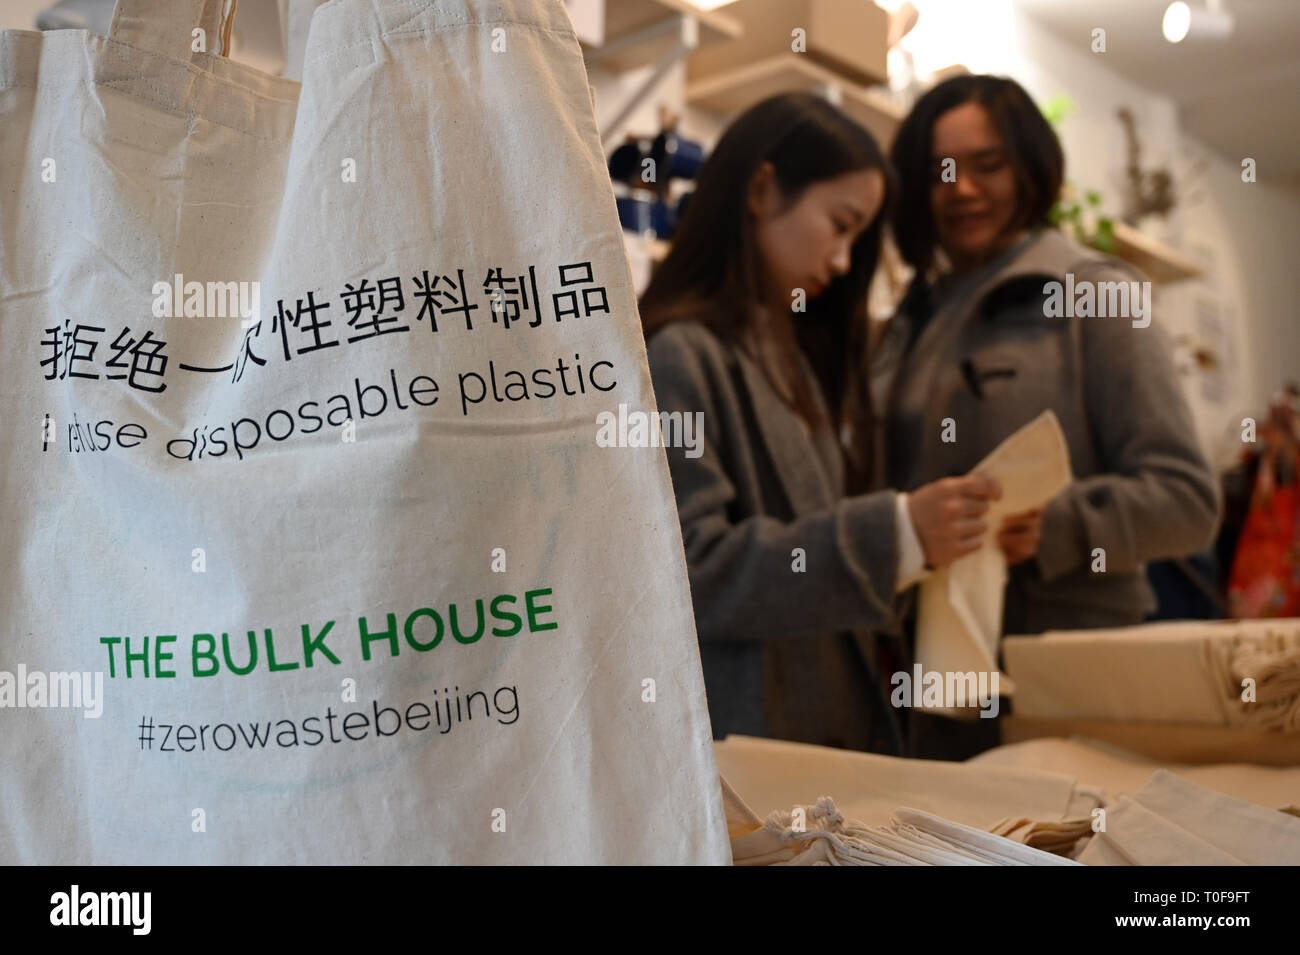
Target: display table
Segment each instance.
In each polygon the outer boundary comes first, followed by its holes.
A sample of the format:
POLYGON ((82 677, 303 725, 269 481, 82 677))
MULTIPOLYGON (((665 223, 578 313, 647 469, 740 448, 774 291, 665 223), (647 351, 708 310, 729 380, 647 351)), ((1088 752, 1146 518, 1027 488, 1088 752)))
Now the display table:
POLYGON ((714 746, 720 774, 760 817, 773 810, 811 805, 822 795, 832 796, 841 813, 868 825, 887 825, 898 806, 907 806, 985 830, 1010 816, 1057 821, 1082 815, 1098 804, 1098 796, 1077 788, 1074 779, 1065 774, 1013 767, 909 759, 772 740, 731 735, 714 746))
POLYGON ((1050 864, 1065 856, 1096 865, 1207 864, 1300 864, 1300 817, 1277 810, 1300 806, 1300 769, 1238 765, 1167 765, 1085 740, 1042 739, 1002 746, 963 763, 907 759, 779 741, 733 736, 714 744, 736 864, 983 864, 977 861, 943 862, 943 841, 915 828, 923 818, 952 823, 953 838, 981 840, 983 833, 996 833, 984 848, 1007 847, 1007 860, 990 864, 1050 864), (941 849, 931 860, 909 854, 905 842, 896 862, 870 854, 899 837, 928 840, 941 849), (1022 847, 1045 849, 1046 853, 1016 856, 1022 847), (832 830, 806 834, 803 825, 832 830), (1000 838, 1019 844, 1013 852, 1000 838))
POLYGON ((1069 738, 1041 738, 1006 744, 976 756, 965 764, 990 768, 1023 769, 1067 774, 1100 791, 1107 801, 1136 791, 1149 780, 1155 770, 1162 767, 1198 785, 1251 803, 1276 809, 1300 806, 1300 765, 1285 767, 1249 764, 1244 760, 1225 761, 1218 764, 1185 764, 1153 759, 1095 739, 1069 738))

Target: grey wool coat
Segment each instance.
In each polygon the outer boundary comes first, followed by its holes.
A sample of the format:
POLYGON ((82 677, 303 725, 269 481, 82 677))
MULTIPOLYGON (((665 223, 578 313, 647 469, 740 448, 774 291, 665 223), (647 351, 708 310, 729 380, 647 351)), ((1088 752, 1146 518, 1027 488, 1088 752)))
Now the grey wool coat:
POLYGON ((977 279, 975 287, 940 304, 932 318, 915 285, 900 307, 901 320, 891 332, 906 339, 890 393, 886 433, 889 484, 905 491, 946 476, 966 473, 1002 440, 1048 407, 1056 413, 1066 437, 1075 481, 1046 507, 1038 556, 1011 568, 1004 609, 1004 633, 1126 625, 1140 622, 1156 604, 1144 573, 1144 562, 1192 554, 1212 541, 1220 510, 1218 487, 1198 444, 1157 311, 1148 312, 1150 325, 1139 328, 1127 317, 1046 317, 1044 284, 1072 272, 1075 282, 1138 281, 1142 276, 1116 260, 1076 245, 1057 230, 1044 230, 977 279), (955 442, 942 441, 943 421, 955 423, 955 442), (1105 572, 1094 571, 1095 553, 1104 552, 1105 572))
MULTIPOLYGON (((646 347, 657 402, 661 411, 704 412, 702 453, 693 459, 681 448, 666 449, 678 507, 714 737, 741 733, 864 750, 868 746, 873 694, 868 631, 893 619, 897 560, 896 495, 889 491, 845 498, 843 459, 830 431, 811 433, 774 390, 758 365, 740 349, 722 341, 701 323, 682 320, 655 332, 646 347), (803 552, 806 569, 796 571, 798 551, 803 552)), ((805 359, 802 370, 812 380, 813 372, 805 359)))

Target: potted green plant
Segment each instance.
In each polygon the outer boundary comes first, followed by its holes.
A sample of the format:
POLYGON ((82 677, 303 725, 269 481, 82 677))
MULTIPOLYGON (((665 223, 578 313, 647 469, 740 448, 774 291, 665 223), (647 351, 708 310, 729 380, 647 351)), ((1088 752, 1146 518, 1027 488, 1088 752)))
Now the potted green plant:
MULTIPOLYGON (((1096 190, 1088 190, 1080 198, 1078 188, 1071 181, 1065 181, 1057 200, 1049 212, 1049 221, 1069 234, 1078 242, 1109 254, 1115 254, 1116 248, 1113 219, 1101 213, 1102 197, 1096 190)), ((1062 93, 1049 99, 1040 109, 1053 129, 1059 130, 1060 124, 1073 109, 1073 102, 1062 93)))

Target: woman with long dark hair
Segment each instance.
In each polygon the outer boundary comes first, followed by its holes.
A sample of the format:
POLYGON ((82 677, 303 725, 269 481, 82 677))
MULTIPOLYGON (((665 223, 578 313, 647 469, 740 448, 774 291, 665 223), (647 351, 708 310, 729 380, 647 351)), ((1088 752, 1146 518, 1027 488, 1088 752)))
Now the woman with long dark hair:
POLYGON ((704 439, 698 450, 667 449, 678 504, 714 734, 743 733, 861 749, 879 745, 871 717, 888 711, 873 666, 870 631, 893 621, 895 593, 928 566, 941 566, 978 547, 988 503, 1000 491, 984 477, 938 480, 905 496, 887 490, 870 493, 872 420, 866 376, 867 288, 878 259, 884 218, 893 190, 888 166, 872 136, 821 97, 787 93, 759 103, 731 125, 710 154, 673 245, 640 301, 650 367, 660 410, 704 413, 704 439))

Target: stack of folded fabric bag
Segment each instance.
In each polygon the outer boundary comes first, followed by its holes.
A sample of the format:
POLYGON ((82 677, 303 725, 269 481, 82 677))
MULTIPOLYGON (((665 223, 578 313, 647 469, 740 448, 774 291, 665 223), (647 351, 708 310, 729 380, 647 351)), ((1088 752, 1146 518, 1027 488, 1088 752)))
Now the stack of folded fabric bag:
POLYGON ((738 865, 837 865, 876 866, 959 865, 982 866, 1074 865, 1079 864, 1021 843, 918 810, 900 807, 888 825, 871 827, 843 817, 829 797, 820 797, 812 806, 773 812, 762 822, 744 806, 731 806, 734 792, 727 797, 734 863, 738 865))
POLYGON ((992 830, 1048 851, 1062 852, 1089 865, 1300 865, 1300 766, 1281 767, 1241 764, 1170 765, 1162 768, 1160 762, 1099 742, 1083 739, 1039 738, 1001 746, 970 759, 966 764, 1007 769, 1032 767, 1047 773, 1064 773, 1087 781, 1088 790, 1099 795, 1102 812, 1091 810, 1092 819, 1054 820, 1009 819, 992 830), (1078 825, 1081 835, 1071 847, 1060 829, 1078 825))
POLYGON ((1067 822, 1078 835, 1087 830, 1092 810, 1101 805, 1100 792, 1079 785, 1068 775, 1007 767, 908 759, 779 741, 733 736, 715 745, 734 860, 736 865, 1072 865, 1063 855, 1046 852, 1028 840, 1008 838, 991 830, 1012 816, 1046 824, 1067 822), (767 815, 760 816, 749 807, 760 807, 767 815))
POLYGON ((1015 683, 1014 712, 1019 717, 1177 723, 1286 732, 1300 732, 1300 619, 1241 621, 1183 621, 1147 624, 1128 628, 1049 632, 1039 636, 1006 638, 1001 645, 1006 666, 1015 683))
POLYGON ((715 745, 734 860, 739 865, 1074 865, 1300 865, 1300 769, 1251 766, 1177 766, 1174 773, 1145 758, 1086 740, 1041 739, 999 747, 965 763, 912 760, 746 737, 731 737, 715 745), (778 807, 760 818, 749 806, 778 807))
POLYGON ((1088 865, 1202 865, 1225 866, 1250 865, 1300 865, 1300 818, 1239 800, 1190 783, 1165 770, 1157 770, 1148 783, 1130 797, 1123 796, 1105 810, 1105 828, 1092 836, 1077 858, 1088 865))

